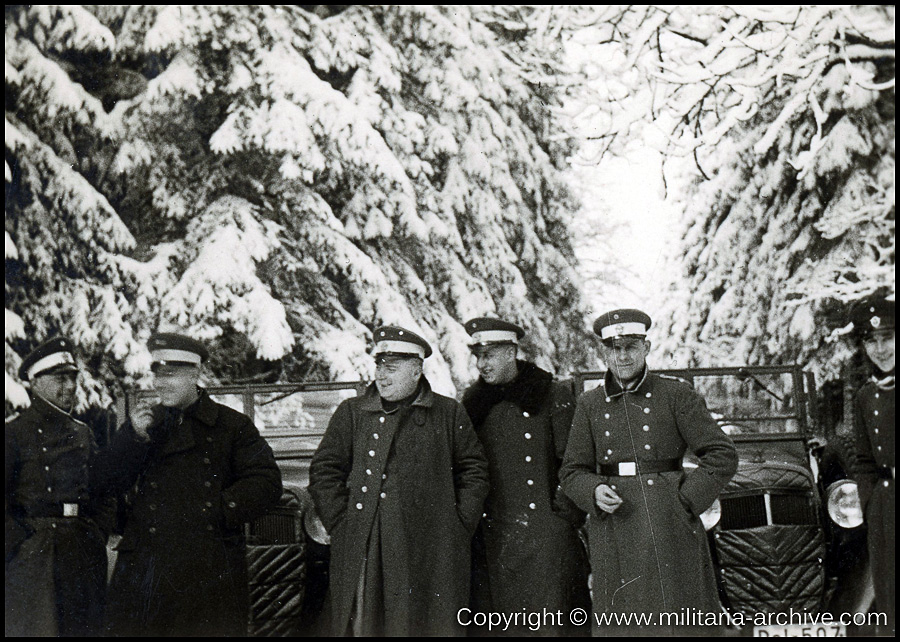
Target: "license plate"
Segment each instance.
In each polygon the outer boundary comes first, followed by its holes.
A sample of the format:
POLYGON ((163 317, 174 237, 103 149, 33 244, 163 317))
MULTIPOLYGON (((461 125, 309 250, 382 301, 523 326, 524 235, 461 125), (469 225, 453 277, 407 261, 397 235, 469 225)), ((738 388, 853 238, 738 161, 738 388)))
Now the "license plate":
POLYGON ((830 624, 828 625, 781 625, 755 626, 753 632, 753 637, 847 637, 846 625, 830 624))

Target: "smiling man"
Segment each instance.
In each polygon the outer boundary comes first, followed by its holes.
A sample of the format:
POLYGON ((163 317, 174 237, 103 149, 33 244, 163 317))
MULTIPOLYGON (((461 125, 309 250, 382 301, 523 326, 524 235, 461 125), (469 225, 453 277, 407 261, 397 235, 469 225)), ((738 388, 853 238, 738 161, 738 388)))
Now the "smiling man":
MULTIPOLYGON (((601 386, 579 397, 560 477, 564 491, 590 516, 588 528, 595 616, 602 618, 625 614, 647 614, 658 626, 660 612, 676 612, 684 608, 719 612, 718 593, 705 531, 699 518, 735 473, 738 459, 734 445, 712 418, 701 398, 683 381, 650 372, 645 362, 651 346, 645 335, 652 324, 649 316, 639 310, 621 309, 599 316, 593 329, 601 338, 601 356, 608 369, 601 386), (688 474, 682 470, 682 459, 688 449, 699 458, 699 466, 688 474)), ((650 626, 641 633, 665 633, 662 629, 650 626)), ((626 627, 620 633, 635 634, 639 629, 626 627)), ((596 627, 604 632, 613 634, 615 627, 596 627)))
POLYGON ((247 586, 242 525, 258 517, 279 500, 282 487, 280 474, 271 449, 248 417, 212 400, 198 385, 202 362, 209 356, 203 344, 182 334, 158 333, 147 342, 153 361, 155 400, 137 401, 126 424, 115 435, 101 475, 109 492, 130 492, 125 526, 110 587, 109 620, 111 635, 209 636, 245 634, 247 618, 247 586))
POLYGON ((433 351, 423 338, 404 328, 388 326, 375 330, 376 379, 363 396, 343 401, 335 412, 311 463, 309 489, 319 514, 332 539, 330 590, 332 602, 332 635, 448 635, 461 633, 456 613, 469 604, 470 539, 477 524, 488 487, 486 460, 463 407, 454 400, 434 393, 423 373, 423 362, 433 351))
MULTIPOLYGON (((571 382, 555 382, 552 375, 530 362, 518 359, 518 344, 525 334, 524 329, 505 320, 477 317, 466 322, 464 327, 471 338, 469 348, 475 358, 480 378, 466 390, 462 400, 485 450, 489 465, 490 488, 483 518, 474 543, 473 611, 479 613, 517 613, 570 612, 577 607, 588 608, 587 561, 577 532, 585 516, 561 491, 558 475, 576 403, 571 382)), ((578 633, 568 622, 542 628, 541 635, 578 633)), ((505 634, 534 634, 525 626, 507 628, 505 634)))
POLYGON ((31 406, 18 417, 6 424, 5 437, 5 520, 6 524, 5 627, 7 636, 96 636, 100 631, 107 565, 105 538, 100 526, 109 511, 91 480, 91 470, 99 455, 92 429, 72 417, 78 372, 71 343, 65 338, 55 338, 38 347, 23 360, 19 373, 21 379, 30 383, 31 406))

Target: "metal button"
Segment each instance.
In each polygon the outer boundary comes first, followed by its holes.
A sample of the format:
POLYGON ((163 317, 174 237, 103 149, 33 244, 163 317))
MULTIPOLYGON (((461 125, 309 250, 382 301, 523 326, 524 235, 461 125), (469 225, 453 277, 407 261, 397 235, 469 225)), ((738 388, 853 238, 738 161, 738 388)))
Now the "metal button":
POLYGON ((606 403, 610 403, 611 401, 612 400, 608 397, 606 397, 605 401, 606 403))
POLYGON ((47 492, 49 492, 47 493, 52 492, 52 488, 51 487, 47 487, 47 492))
POLYGON ((608 449, 607 452, 608 455, 610 455, 614 452, 610 449, 608 449))
POLYGON ((532 457, 529 455, 525 457, 525 461, 527 462, 531 462, 532 461, 532 457))
POLYGON ((368 453, 370 457, 374 457, 375 453, 375 451, 374 450, 370 450, 368 453))
POLYGON ((610 433, 609 431, 605 431, 604 435, 608 437, 609 435, 610 437, 610 433))
POLYGON ((43 452, 47 452, 48 449, 45 447, 43 447, 42 450, 43 452))
POLYGON ((43 430, 42 429, 38 429, 38 431, 36 431, 40 434, 43 434, 43 430))
POLYGON ((53 529, 57 528, 57 526, 56 522, 52 522, 51 525, 53 529))
POLYGON ((533 480, 529 479, 528 481, 527 479, 527 485, 531 486, 532 485, 534 484, 533 480))
POLYGON ((533 510, 536 509, 536 504, 534 503, 530 503, 529 506, 529 508, 533 510))
POLYGON ((649 414, 650 412, 650 408, 644 408, 644 410, 643 410, 645 414, 649 414))
POLYGON ((647 392, 646 394, 646 398, 651 398, 651 396, 652 396, 650 392, 647 392))
MULTIPOLYGON (((47 472, 48 471, 50 470, 49 466, 45 466, 44 468, 47 472)), ((876 431, 877 433, 877 430, 876 431)))
POLYGON ((611 489, 615 491, 617 488, 615 484, 614 484, 610 486, 611 489))
POLYGON ((383 474, 382 477, 383 480, 386 480, 386 474, 383 474))
POLYGON ((531 439, 531 434, 526 432, 524 436, 526 440, 527 439, 531 439))
POLYGON ((382 492, 381 494, 380 492, 380 496, 382 499, 386 498, 386 493, 382 492))
POLYGON ((604 417, 608 419, 610 418, 610 414, 605 412, 604 417))
POLYGON ((236 503, 233 501, 229 501, 228 503, 228 507, 233 509, 236 508, 236 503))
POLYGON ((203 461, 205 464, 209 464, 211 463, 209 458, 207 457, 206 456, 203 460, 203 461))
POLYGON ((650 428, 649 425, 644 425, 643 428, 644 431, 649 431, 650 428))
POLYGON ((205 483, 204 481, 204 486, 208 488, 212 486, 211 482, 207 481, 205 483))
POLYGON ((366 473, 367 475, 371 475, 372 473, 370 469, 366 469, 366 473))
POLYGON ((651 448, 652 447, 648 444, 647 444, 644 446, 645 450, 650 450, 651 448))
POLYGON ((358 503, 357 502, 356 507, 360 511, 363 507, 362 503, 358 503))
POLYGON ((379 422, 382 423, 386 422, 385 421, 385 416, 384 418, 383 416, 379 418, 379 422))
POLYGON ((652 486, 654 482, 653 479, 648 479, 647 482, 648 485, 652 486))
POLYGON ((531 417, 530 416, 528 412, 523 412, 523 417, 527 418, 531 417))
POLYGON ((206 503, 205 501, 205 506, 210 508, 212 507, 212 503, 208 501, 206 503))
POLYGON ((879 433, 879 429, 875 428, 874 431, 875 434, 878 434, 879 433))
POLYGON ((379 435, 377 433, 373 433, 373 437, 376 441, 377 440, 379 439, 379 435))
POLYGON ((879 411, 877 410, 875 410, 874 413, 875 416, 878 416, 879 415, 879 411))
POLYGON ((884 479, 883 484, 885 487, 889 486, 889 481, 884 479))
POLYGON ((150 503, 149 508, 151 511, 155 511, 157 507, 155 504, 151 504, 150 503))
POLYGON ((367 486, 362 486, 361 489, 362 492, 365 493, 368 491, 367 486))
POLYGON ((156 527, 150 527, 149 530, 150 533, 153 534, 157 532, 157 531, 156 527))

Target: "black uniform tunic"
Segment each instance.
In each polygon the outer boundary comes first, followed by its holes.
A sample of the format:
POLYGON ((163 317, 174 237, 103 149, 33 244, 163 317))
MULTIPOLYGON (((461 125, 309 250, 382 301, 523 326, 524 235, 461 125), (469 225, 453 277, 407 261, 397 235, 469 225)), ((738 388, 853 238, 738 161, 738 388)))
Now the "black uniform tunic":
POLYGON ((856 406, 857 456, 854 466, 854 475, 858 481, 860 496, 868 527, 868 546, 875 589, 877 610, 888 617, 887 627, 878 633, 893 635, 895 624, 895 479, 895 390, 892 376, 888 385, 871 382, 862 387, 856 396, 856 406))
POLYGON ((89 427, 36 395, 31 406, 17 418, 6 424, 5 445, 6 474, 5 479, 6 566, 5 607, 6 635, 91 635, 99 632, 106 583, 107 559, 104 534, 98 524, 111 518, 111 506, 102 500, 90 481, 90 470, 98 455, 95 439, 89 427), (78 516, 65 516, 65 512, 74 513, 76 505, 78 516))

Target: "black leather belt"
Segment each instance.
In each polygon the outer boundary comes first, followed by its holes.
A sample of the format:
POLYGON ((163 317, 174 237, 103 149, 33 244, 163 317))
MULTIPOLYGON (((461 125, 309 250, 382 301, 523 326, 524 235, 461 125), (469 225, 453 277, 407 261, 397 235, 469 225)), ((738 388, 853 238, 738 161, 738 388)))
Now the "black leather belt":
POLYGON ((679 459, 668 459, 664 460, 640 460, 636 462, 622 462, 615 464, 601 464, 599 473, 604 476, 634 476, 638 474, 647 474, 654 473, 678 471, 682 469, 682 461, 679 459))

